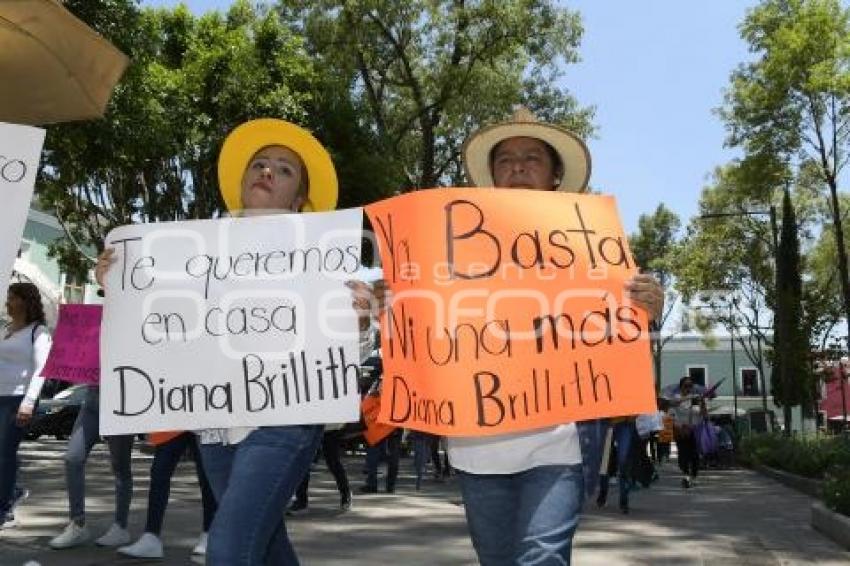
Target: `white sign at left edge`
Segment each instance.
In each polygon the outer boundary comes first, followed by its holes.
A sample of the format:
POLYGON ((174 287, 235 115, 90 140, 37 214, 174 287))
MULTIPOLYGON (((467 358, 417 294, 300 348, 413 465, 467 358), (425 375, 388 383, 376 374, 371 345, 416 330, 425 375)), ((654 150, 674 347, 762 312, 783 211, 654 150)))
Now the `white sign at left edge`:
POLYGON ((0 122, 0 201, 3 205, 0 209, 0 303, 4 303, 12 270, 20 245, 34 188, 42 148, 45 136, 45 130, 33 127, 0 122))

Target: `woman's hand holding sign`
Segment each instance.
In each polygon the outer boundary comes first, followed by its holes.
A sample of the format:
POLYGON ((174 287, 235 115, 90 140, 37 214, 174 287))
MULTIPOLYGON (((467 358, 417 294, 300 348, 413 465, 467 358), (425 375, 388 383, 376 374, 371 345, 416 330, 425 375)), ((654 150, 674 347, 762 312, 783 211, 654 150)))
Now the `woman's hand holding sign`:
POLYGON ((347 281, 346 285, 351 289, 352 295, 352 304, 358 315, 361 330, 367 330, 373 317, 377 318, 389 302, 390 290, 385 280, 381 279, 371 284, 356 280, 347 281))

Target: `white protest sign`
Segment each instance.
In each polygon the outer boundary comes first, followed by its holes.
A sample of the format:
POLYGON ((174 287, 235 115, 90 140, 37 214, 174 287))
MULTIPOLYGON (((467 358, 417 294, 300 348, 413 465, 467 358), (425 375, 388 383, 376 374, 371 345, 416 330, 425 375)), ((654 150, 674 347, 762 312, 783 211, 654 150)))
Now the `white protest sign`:
POLYGON ((360 267, 362 209, 335 212, 280 215, 124 226, 110 232, 105 243, 114 248, 117 259, 108 272, 101 337, 101 375, 100 432, 106 435, 168 430, 356 421, 359 417, 358 375, 359 371, 358 326, 348 282, 360 267))
POLYGON ((0 201, 3 205, 0 209, 0 304, 4 303, 13 265, 18 252, 32 196, 37 173, 40 155, 46 131, 38 128, 0 122, 0 201))

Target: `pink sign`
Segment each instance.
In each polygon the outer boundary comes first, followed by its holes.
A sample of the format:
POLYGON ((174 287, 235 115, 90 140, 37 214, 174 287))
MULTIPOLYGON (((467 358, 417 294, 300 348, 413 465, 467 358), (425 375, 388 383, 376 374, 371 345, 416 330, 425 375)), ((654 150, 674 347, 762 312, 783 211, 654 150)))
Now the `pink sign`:
POLYGON ((44 376, 74 383, 93 384, 100 383, 100 327, 102 315, 102 305, 64 304, 60 305, 58 323, 54 334, 52 347, 43 371, 44 376))

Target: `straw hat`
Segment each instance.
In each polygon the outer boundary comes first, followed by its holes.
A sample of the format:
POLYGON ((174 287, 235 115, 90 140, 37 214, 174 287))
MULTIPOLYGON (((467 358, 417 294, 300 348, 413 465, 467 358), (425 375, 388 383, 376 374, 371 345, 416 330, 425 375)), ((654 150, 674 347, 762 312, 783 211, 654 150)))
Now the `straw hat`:
POLYGON ((487 187, 494 186, 490 160, 491 152, 497 144, 506 139, 517 137, 528 137, 538 139, 550 145, 560 157, 564 170, 556 190, 568 192, 586 192, 591 170, 591 157, 585 143, 574 134, 558 126, 539 122, 527 108, 519 106, 510 121, 487 126, 472 134, 465 142, 462 151, 465 173, 475 186, 487 187))
POLYGON ((306 169, 308 178, 308 199, 302 210, 306 212, 332 210, 336 207, 338 194, 338 182, 334 165, 328 152, 310 132, 292 123, 277 119, 264 118, 248 121, 236 127, 225 140, 219 155, 218 166, 219 189, 229 211, 234 212, 242 209, 241 194, 241 183, 246 168, 256 152, 265 147, 275 145, 283 146, 290 149, 300 157, 306 169))

